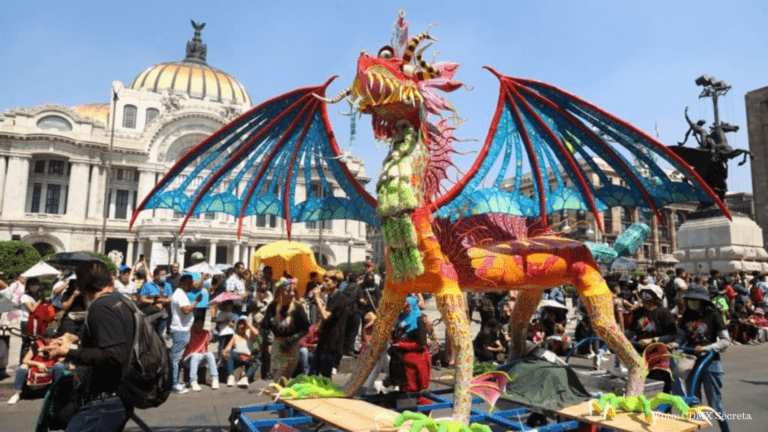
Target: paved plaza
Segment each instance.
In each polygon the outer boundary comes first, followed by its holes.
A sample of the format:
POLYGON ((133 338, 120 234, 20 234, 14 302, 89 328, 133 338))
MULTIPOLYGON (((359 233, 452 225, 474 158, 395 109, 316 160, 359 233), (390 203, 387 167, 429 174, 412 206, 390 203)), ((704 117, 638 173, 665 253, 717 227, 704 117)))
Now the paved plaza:
MULTIPOLYGON (((141 418, 156 431, 229 431, 229 418, 232 407, 270 403, 272 399, 260 393, 268 381, 257 380, 247 389, 221 387, 217 392, 202 384, 202 392, 191 392, 181 395, 172 394, 164 405, 158 408, 138 412, 141 418)), ((725 369, 724 404, 729 414, 734 416, 741 415, 744 420, 732 420, 733 430, 737 432, 765 432, 768 428, 768 374, 765 361, 768 356, 768 342, 757 346, 732 345, 724 354, 723 363, 725 369)), ((11 394, 12 377, 0 382, 0 432, 14 432, 32 430, 40 408, 41 400, 23 400, 12 406, 5 403, 11 394)), ((345 383, 354 364, 354 359, 345 356, 339 373, 333 380, 341 384, 345 383)), ((436 310, 434 300, 427 300, 427 315, 434 320, 439 316, 436 310)), ((18 352, 18 338, 13 338, 11 353, 18 352)), ((575 358, 570 361, 576 364, 588 364, 586 359, 575 358)), ((129 422, 127 430, 139 430, 133 422, 129 422)), ((479 324, 473 323, 472 328, 475 333, 479 330, 479 324)), ((442 324, 437 325, 438 334, 443 335, 442 324)), ((706 429, 716 431, 717 426, 706 429)), ((435 371, 436 376, 444 371, 435 371)), ((608 364, 613 365, 612 359, 608 364)))

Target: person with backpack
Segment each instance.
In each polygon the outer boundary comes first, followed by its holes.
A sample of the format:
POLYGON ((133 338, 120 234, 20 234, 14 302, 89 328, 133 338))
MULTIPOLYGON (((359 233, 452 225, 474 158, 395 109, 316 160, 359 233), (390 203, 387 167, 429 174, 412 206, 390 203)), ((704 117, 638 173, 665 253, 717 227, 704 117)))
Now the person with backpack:
POLYGON ((65 334, 44 348, 48 353, 49 358, 65 357, 65 360, 77 366, 75 373, 79 384, 77 391, 77 410, 66 427, 66 431, 103 431, 122 430, 133 412, 133 406, 120 398, 117 393, 118 388, 123 380, 124 372, 131 359, 131 352, 134 340, 135 324, 133 309, 127 304, 127 300, 114 292, 112 276, 108 268, 103 262, 94 261, 82 264, 76 271, 78 288, 88 302, 86 322, 79 347, 75 348, 72 337, 65 334))
POLYGON ((754 306, 762 308, 766 307, 765 298, 768 291, 768 284, 765 283, 766 278, 766 274, 761 274, 755 277, 755 281, 750 288, 749 297, 754 306))

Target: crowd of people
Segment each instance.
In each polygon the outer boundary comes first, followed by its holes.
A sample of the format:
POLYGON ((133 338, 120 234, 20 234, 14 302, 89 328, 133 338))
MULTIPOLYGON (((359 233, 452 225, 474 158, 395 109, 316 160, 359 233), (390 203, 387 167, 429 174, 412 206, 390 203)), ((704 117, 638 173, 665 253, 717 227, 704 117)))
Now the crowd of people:
MULTIPOLYGON (((383 280, 372 263, 367 263, 364 274, 344 273, 335 270, 311 274, 303 296, 298 296, 297 280, 287 273, 277 278, 268 266, 253 274, 240 261, 219 276, 184 270, 177 264, 151 268, 142 257, 131 266, 121 266, 111 280, 113 292, 152 318, 156 331, 166 339, 171 351, 175 392, 201 391, 201 384, 206 380, 213 390, 222 385, 247 388, 256 378, 276 381, 283 377, 289 378, 300 373, 333 376, 343 356, 357 356, 362 345, 370 340, 383 280), (201 367, 207 367, 207 374, 201 374, 201 367)), ((20 277, 9 286, 0 287, 21 309, 4 314, 3 321, 20 326, 24 335, 21 347, 14 394, 7 403, 17 404, 24 390, 57 381, 63 370, 74 369, 74 364, 63 357, 41 359, 39 349, 62 335, 74 335, 81 340, 85 328, 88 302, 73 271, 65 270, 48 289, 43 289, 39 279, 20 277), (32 378, 48 374, 47 378, 32 378)), ((204 255, 193 253, 191 266, 204 261, 204 255)), ((409 332, 392 335, 400 342, 409 332)), ((403 349, 417 351, 403 342, 403 349)))
MULTIPOLYGON (((681 394, 689 390, 693 374, 689 371, 697 369, 708 353, 712 352, 712 360, 702 372, 694 395, 702 401, 702 388, 709 406, 724 414, 722 389, 724 372, 720 356, 730 344, 755 345, 766 342, 768 334, 768 323, 765 314, 768 285, 765 274, 738 272, 726 275, 714 270, 706 277, 693 277, 681 268, 660 274, 655 268, 646 273, 633 277, 605 276, 614 298, 614 312, 617 323, 647 363, 649 370, 648 378, 663 382, 663 392, 681 394), (690 361, 674 361, 681 355, 671 356, 671 350, 686 346, 692 357, 690 361)), ((589 323, 589 314, 574 292, 561 287, 545 291, 539 309, 529 325, 528 338, 530 344, 542 347, 565 356, 577 342, 594 334, 589 323), (567 293, 572 294, 575 316, 568 317, 567 293), (566 330, 569 318, 579 321, 572 336, 566 330)), ((514 292, 507 295, 489 293, 476 295, 469 308, 479 311, 483 326, 474 343, 476 361, 503 361, 510 340, 504 329, 514 303, 514 292)), ((607 361, 608 347, 597 340, 580 347, 585 355, 593 359, 593 368, 600 368, 602 362, 607 361)), ((718 419, 722 431, 731 430, 726 415, 721 415, 718 419)), ((626 372, 617 355, 614 359, 614 367, 626 372)))
MULTIPOLYGON (((155 316, 155 330, 166 337, 171 348, 175 392, 201 391, 200 366, 207 366, 211 389, 219 389, 219 376, 226 386, 247 388, 254 379, 277 380, 303 373, 332 377, 344 356, 356 356, 370 340, 384 278, 369 262, 363 275, 330 270, 321 275, 313 272, 300 297, 296 279, 286 273, 277 278, 268 266, 252 274, 240 261, 218 276, 182 270, 178 264, 150 269, 142 257, 132 266, 121 266, 117 274, 84 289, 81 276, 67 270, 54 281, 47 296, 39 278, 20 278, 0 288, 21 309, 3 314, 3 323, 17 323, 24 334, 11 404, 18 402, 24 387, 34 390, 56 381, 67 370, 79 363, 95 362, 92 352, 71 346, 107 346, 127 337, 108 332, 88 336, 88 305, 94 290, 107 285, 123 300, 136 305, 145 315, 155 316), (44 349, 66 335, 66 349, 44 349), (181 368, 187 372, 188 378, 181 377, 181 368)), ((713 360, 701 376, 700 388, 694 390, 700 398, 702 385, 710 406, 723 413, 722 390, 723 371, 719 356, 731 343, 753 345, 768 340, 768 321, 765 316, 768 287, 765 274, 744 272, 725 275, 713 270, 708 277, 692 277, 680 268, 663 274, 653 269, 634 278, 606 278, 614 297, 615 320, 650 365, 649 378, 664 381, 664 392, 680 392, 685 384, 672 373, 667 356, 654 354, 661 344, 667 350, 685 345, 696 353, 714 352, 713 360)), ((448 345, 441 351, 439 339, 426 312, 422 295, 409 295, 392 333, 388 354, 373 373, 374 378, 382 368, 389 374, 385 384, 397 386, 403 391, 413 392, 427 389, 433 364, 454 365, 455 355, 448 345)), ((528 342, 564 356, 577 341, 592 334, 586 310, 572 290, 561 287, 544 291, 541 306, 529 325, 528 342), (582 316, 573 335, 567 331, 569 294, 577 313, 582 316)), ((513 292, 468 293, 467 312, 471 319, 477 311, 482 326, 473 343, 476 362, 503 362, 510 347, 509 325, 517 295, 513 292)), ((608 347, 598 342, 584 346, 597 369, 606 358, 608 347)), ((192 256, 192 264, 204 261, 205 257, 198 253, 192 256)), ((123 343, 110 354, 118 355, 123 343)), ((729 430, 724 419, 720 428, 729 430)), ((616 356, 615 367, 621 369, 616 356)))

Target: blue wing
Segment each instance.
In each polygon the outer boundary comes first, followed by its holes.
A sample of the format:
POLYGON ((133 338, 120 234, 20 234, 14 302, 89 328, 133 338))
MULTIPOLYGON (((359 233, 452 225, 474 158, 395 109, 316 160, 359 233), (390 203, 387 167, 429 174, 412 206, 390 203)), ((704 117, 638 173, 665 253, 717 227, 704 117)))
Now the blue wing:
POLYGON ((267 101, 249 110, 194 147, 177 162, 137 208, 131 221, 131 226, 140 212, 147 209, 170 209, 187 214, 179 230, 183 230, 190 215, 220 211, 239 218, 238 237, 241 233, 243 217, 257 215, 275 215, 285 219, 289 239, 291 231, 291 223, 335 219, 352 219, 378 226, 379 220, 375 213, 376 202, 357 181, 340 158, 341 154, 333 136, 324 103, 313 95, 323 96, 333 77, 323 85, 295 90, 267 101), (299 175, 305 185, 319 184, 319 193, 308 193, 303 201, 297 201, 295 190, 299 175), (335 196, 329 182, 328 173, 336 181, 346 197, 335 196))
POLYGON ((485 213, 503 213, 546 220, 543 216, 560 210, 586 210, 595 213, 616 206, 633 206, 651 209, 662 222, 658 209, 674 202, 694 201, 715 202, 728 217, 728 210, 711 189, 690 166, 660 143, 629 124, 575 96, 548 84, 531 80, 504 76, 489 68, 499 79, 501 84, 499 100, 487 139, 476 162, 461 181, 436 202, 440 217, 454 219, 485 213), (665 160, 690 180, 691 184, 671 180, 656 162, 656 155, 665 160), (522 193, 524 163, 530 167, 533 186, 532 197, 522 193), (500 169, 490 188, 481 187, 494 165, 499 165, 500 169), (622 185, 612 184, 606 172, 607 168, 616 173, 622 181, 622 185), (501 188, 503 179, 514 177, 512 188, 501 188), (626 158, 627 153, 643 166, 642 171, 626 158), (585 167, 597 176, 597 181, 590 181, 585 167))

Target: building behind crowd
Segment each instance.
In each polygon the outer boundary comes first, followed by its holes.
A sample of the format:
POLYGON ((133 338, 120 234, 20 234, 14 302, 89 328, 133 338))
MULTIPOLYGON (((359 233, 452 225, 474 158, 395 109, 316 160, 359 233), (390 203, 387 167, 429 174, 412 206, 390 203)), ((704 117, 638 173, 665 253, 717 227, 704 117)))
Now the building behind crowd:
MULTIPOLYGON (((253 105, 245 87, 232 76, 209 65, 206 60, 207 48, 198 34, 188 43, 185 60, 164 62, 145 68, 127 85, 115 80, 111 87, 116 96, 113 134, 110 102, 84 104, 71 107, 50 103, 28 108, 10 108, 0 115, 0 241, 19 240, 32 244, 43 254, 49 251, 99 250, 103 218, 107 217, 106 252, 118 251, 128 265, 143 254, 151 264, 166 264, 172 260, 187 261, 192 252, 202 252, 211 263, 249 262, 248 257, 260 246, 286 237, 284 220, 274 216, 254 216, 245 218, 242 238, 237 238, 236 220, 231 215, 212 213, 192 216, 182 237, 175 236, 184 215, 170 210, 148 210, 140 214, 132 230, 128 231, 128 223, 135 208, 165 173, 185 152, 253 105), (106 174, 104 162, 111 160, 112 170, 106 174), (105 192, 105 178, 109 175, 109 191, 105 192), (109 142, 113 138, 113 149, 109 153, 109 142)), ((292 238, 310 245, 323 264, 334 264, 369 259, 366 224, 358 221, 336 220, 293 225, 292 238)), ((362 160, 352 157, 346 163, 360 184, 369 183, 362 160)), ((317 184, 298 184, 296 199, 323 189, 317 184)), ((344 195, 331 175, 326 175, 336 195, 344 195)), ((190 186, 197 187, 204 177, 199 175, 190 186)))
MULTIPOLYGON (((651 232, 643 245, 632 258, 636 260, 639 268, 673 268, 678 261, 672 255, 677 248, 677 231, 687 218, 688 214, 696 209, 697 203, 675 203, 659 210, 664 220, 664 225, 660 224, 652 212, 633 207, 614 207, 600 212, 603 228, 602 232, 598 229, 593 213, 583 210, 565 210, 549 215, 549 225, 559 231, 563 230, 566 236, 581 241, 588 241, 613 245, 617 237, 635 222, 644 222, 651 228, 651 232)), ((626 186, 621 178, 605 161, 597 157, 593 159, 614 185, 626 186)), ((584 160, 578 160, 586 175, 586 181, 600 185, 599 177, 584 160)), ((521 192, 530 195, 534 194, 531 173, 523 174, 521 192)), ((676 170, 664 169, 665 173, 674 181, 683 181, 683 175, 676 170)), ((509 190, 514 189, 514 177, 502 182, 502 189, 509 190)), ((555 185, 555 175, 549 170, 549 183, 555 185)), ((564 176, 567 186, 572 186, 571 180, 564 176)), ((638 168, 641 174, 648 175, 642 168, 638 168)))
POLYGON ((768 86, 745 93, 746 112, 748 131, 749 149, 753 156, 751 167, 752 181, 754 197, 754 219, 763 231, 763 245, 768 244, 768 176, 763 162, 768 161, 768 86))

